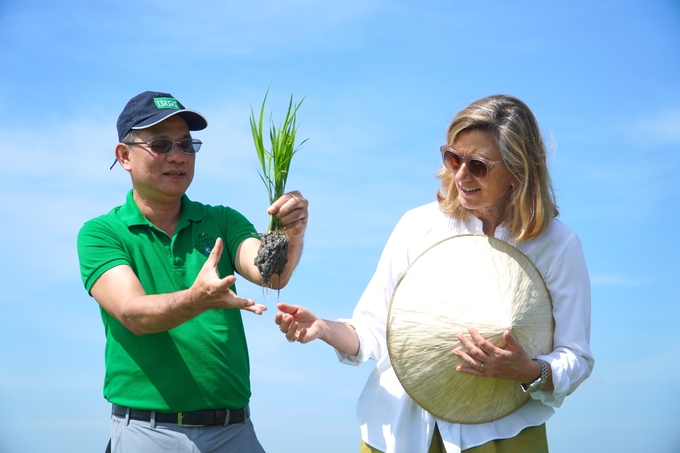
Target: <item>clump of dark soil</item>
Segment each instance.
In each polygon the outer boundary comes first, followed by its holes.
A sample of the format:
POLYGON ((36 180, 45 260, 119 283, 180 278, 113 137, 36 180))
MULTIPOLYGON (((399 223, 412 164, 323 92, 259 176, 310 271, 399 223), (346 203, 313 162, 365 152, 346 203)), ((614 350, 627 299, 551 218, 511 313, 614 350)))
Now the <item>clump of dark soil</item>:
POLYGON ((261 234, 261 244, 254 262, 261 274, 263 281, 265 287, 269 287, 271 279, 273 275, 280 275, 284 272, 288 259, 288 240, 284 232, 271 231, 266 233, 261 234))

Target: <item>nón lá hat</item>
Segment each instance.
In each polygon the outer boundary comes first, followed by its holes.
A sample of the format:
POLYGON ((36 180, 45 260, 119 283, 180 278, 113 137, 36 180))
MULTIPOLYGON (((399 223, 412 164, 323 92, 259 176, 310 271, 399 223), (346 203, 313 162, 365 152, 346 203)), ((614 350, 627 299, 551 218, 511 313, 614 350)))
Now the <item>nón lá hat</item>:
POLYGON ((498 239, 481 235, 459 235, 440 241, 421 254, 403 274, 393 293, 388 312, 387 343, 390 359, 396 375, 405 391, 416 403, 436 417, 449 422, 473 424, 494 421, 512 413, 530 399, 517 382, 469 375, 455 370, 458 365, 469 365, 451 353, 453 349, 462 347, 457 334, 469 335, 467 328, 473 327, 484 337, 499 347, 503 347, 503 331, 508 330, 531 358, 552 352, 554 326, 551 297, 541 275, 529 259, 516 248, 498 239))

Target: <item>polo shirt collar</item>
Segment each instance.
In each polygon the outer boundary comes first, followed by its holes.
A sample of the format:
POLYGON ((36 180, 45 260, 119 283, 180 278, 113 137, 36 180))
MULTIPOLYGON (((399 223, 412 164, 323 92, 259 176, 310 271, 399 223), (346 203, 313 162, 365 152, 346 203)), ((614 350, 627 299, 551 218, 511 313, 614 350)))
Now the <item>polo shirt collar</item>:
MULTIPOLYGON (((152 225, 142 214, 133 197, 133 190, 131 189, 127 194, 125 204, 121 206, 120 213, 120 217, 123 222, 128 228, 134 225, 152 225)), ((181 201, 181 211, 178 226, 180 230, 190 222, 200 221, 205 216, 205 212, 196 205, 184 194, 181 201)))

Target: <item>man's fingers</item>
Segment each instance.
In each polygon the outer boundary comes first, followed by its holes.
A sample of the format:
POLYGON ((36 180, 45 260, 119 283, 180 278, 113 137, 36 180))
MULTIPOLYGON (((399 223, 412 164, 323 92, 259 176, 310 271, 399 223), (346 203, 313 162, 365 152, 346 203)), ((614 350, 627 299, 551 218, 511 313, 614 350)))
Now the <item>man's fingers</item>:
POLYGON ((279 219, 284 230, 289 240, 296 240, 304 234, 308 220, 308 201, 297 191, 293 191, 285 194, 273 203, 268 209, 267 214, 274 215, 279 219))
POLYGON ((239 296, 231 292, 231 301, 228 305, 232 308, 238 308, 246 311, 250 311, 257 314, 260 314, 267 309, 265 305, 260 304, 256 303, 253 299, 245 298, 239 296))
POLYGON ((272 215, 277 214, 280 210, 280 209, 287 200, 288 199, 286 195, 285 195, 280 198, 276 200, 275 201, 267 210, 267 214, 272 215))
POLYGON ((222 239, 218 237, 211 251, 208 260, 205 262, 210 264, 211 267, 216 267, 221 257, 223 249, 223 244, 222 239))
POLYGON ((285 233, 290 237, 293 236, 293 237, 303 235, 306 229, 307 220, 306 217, 301 217, 291 221, 287 219, 291 216, 286 216, 281 219, 281 223, 285 233))
POLYGON ((304 200, 304 199, 299 191, 295 190, 296 191, 291 191, 286 193, 272 203, 268 210, 268 213, 272 214, 279 211, 278 210, 285 204, 291 200, 295 202, 299 200, 304 200))
POLYGON ((232 275, 228 275, 222 279, 222 287, 229 289, 236 281, 237 280, 236 276, 232 275))
POLYGON ((265 311, 268 309, 265 305, 259 304, 253 302, 253 304, 251 305, 242 307, 242 310, 247 311, 260 315, 265 311))
POLYGON ((268 208, 267 212, 269 215, 280 213, 279 218, 296 209, 307 209, 308 201, 301 195, 299 191, 292 191, 285 194, 278 199, 268 208))

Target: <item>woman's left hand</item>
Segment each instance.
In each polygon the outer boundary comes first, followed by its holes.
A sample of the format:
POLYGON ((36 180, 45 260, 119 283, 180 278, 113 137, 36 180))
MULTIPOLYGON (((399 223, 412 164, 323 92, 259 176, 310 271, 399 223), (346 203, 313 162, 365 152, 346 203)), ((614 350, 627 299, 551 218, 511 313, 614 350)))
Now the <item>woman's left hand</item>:
POLYGON ((495 345, 480 335, 476 329, 470 327, 468 336, 464 334, 457 334, 463 348, 453 349, 453 354, 462 359, 467 365, 459 365, 456 370, 468 374, 483 377, 518 381, 519 382, 530 382, 533 378, 533 371, 535 364, 507 329, 502 335, 506 345, 502 348, 495 345))

